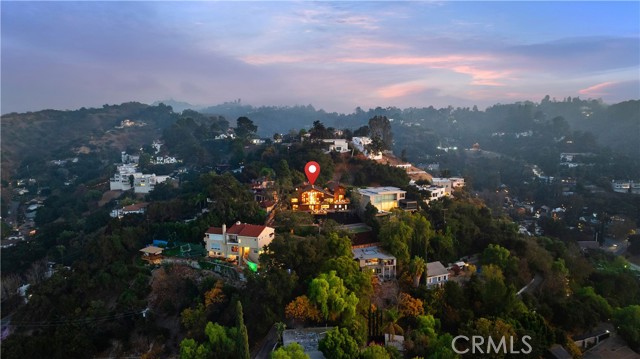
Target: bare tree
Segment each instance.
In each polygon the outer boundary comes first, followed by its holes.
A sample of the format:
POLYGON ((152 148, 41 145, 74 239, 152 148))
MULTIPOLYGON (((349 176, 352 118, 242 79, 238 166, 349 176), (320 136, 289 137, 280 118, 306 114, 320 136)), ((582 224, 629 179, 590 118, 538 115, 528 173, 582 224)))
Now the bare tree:
POLYGON ((18 274, 12 273, 2 277, 1 291, 2 300, 7 299, 17 294, 17 289, 21 286, 22 279, 18 274))
POLYGON ((27 270, 26 275, 28 283, 33 285, 38 284, 44 280, 46 273, 48 269, 48 265, 47 260, 43 259, 32 263, 31 267, 27 270))

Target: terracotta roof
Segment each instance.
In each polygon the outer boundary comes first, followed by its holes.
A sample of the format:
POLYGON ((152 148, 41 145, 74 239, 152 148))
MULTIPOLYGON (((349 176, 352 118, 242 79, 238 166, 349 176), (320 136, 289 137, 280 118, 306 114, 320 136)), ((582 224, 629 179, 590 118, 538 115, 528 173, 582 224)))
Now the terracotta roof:
POLYGON ((253 237, 257 237, 268 227, 263 225, 241 224, 236 223, 227 230, 227 233, 236 234, 240 236, 253 237))
POLYGON ((144 203, 139 203, 123 207, 123 209, 121 209, 125 212, 132 211, 137 211, 141 209, 146 208, 148 205, 148 203, 142 202, 144 203))
POLYGON ((222 234, 222 228, 218 227, 211 227, 204 233, 209 234, 222 234))

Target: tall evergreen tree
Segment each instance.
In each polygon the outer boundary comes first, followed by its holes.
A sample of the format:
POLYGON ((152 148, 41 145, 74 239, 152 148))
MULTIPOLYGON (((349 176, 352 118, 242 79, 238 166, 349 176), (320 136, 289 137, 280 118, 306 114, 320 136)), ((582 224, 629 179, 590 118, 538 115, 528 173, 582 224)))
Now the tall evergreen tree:
POLYGON ((248 341, 248 334, 246 325, 244 323, 242 303, 238 300, 236 307, 236 325, 238 329, 237 343, 236 348, 238 352, 238 358, 243 359, 250 359, 250 351, 248 341))

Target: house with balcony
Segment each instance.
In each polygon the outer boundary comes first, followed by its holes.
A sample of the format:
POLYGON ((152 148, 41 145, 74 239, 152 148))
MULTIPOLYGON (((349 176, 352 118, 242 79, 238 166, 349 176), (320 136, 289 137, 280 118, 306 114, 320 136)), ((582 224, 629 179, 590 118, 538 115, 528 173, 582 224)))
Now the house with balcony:
POLYGON ((350 199, 346 197, 346 188, 332 181, 327 187, 323 188, 313 185, 307 185, 298 189, 292 197, 290 203, 293 211, 301 211, 310 212, 316 214, 320 214, 329 212, 346 211, 349 209, 350 199))
POLYGON ((137 164, 123 164, 117 166, 117 170, 113 177, 110 178, 110 190, 117 190, 126 191, 133 188, 135 193, 148 193, 152 191, 156 185, 165 181, 170 176, 157 176, 154 174, 144 174, 137 171, 137 164))
POLYGON ((352 251, 355 260, 358 261, 361 270, 369 270, 379 277, 381 279, 394 279, 396 276, 396 257, 386 253, 376 246, 368 246, 370 247, 357 248, 353 248, 352 251))
POLYGON ((422 191, 426 191, 429 193, 427 198, 423 200, 425 201, 424 202, 428 204, 432 202, 433 201, 443 198, 448 195, 448 194, 445 187, 431 185, 429 186, 418 186, 419 190, 422 191))
POLYGON ((368 187, 357 190, 361 198, 360 203, 361 209, 364 209, 369 202, 380 211, 383 212, 387 212, 400 206, 400 200, 405 199, 406 192, 396 187, 368 187))
POLYGON ((204 241, 206 250, 209 257, 216 258, 224 258, 242 265, 248 260, 254 263, 259 263, 259 254, 263 253, 265 246, 271 243, 275 235, 274 228, 262 225, 245 224, 237 222, 228 229, 224 223, 221 227, 210 227, 205 233, 204 241))

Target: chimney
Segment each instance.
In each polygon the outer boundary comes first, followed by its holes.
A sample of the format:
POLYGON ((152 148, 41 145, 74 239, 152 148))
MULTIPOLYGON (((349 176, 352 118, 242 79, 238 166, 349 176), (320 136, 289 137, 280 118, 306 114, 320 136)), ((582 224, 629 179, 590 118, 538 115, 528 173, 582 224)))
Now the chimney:
POLYGON ((222 226, 222 235, 224 236, 226 233, 226 224, 223 223, 222 226))

